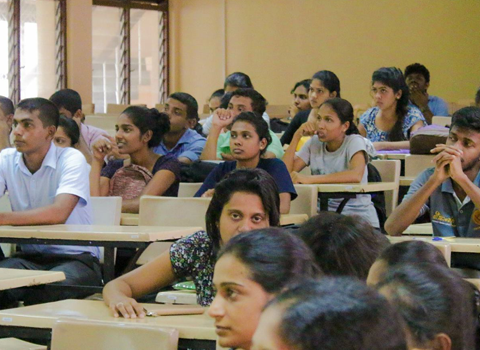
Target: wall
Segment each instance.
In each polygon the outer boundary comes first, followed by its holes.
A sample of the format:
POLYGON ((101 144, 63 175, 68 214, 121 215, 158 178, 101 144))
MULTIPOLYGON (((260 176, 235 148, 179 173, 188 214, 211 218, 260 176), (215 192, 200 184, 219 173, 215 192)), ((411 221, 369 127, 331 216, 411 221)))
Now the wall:
POLYGON ((476 0, 404 0, 400 1, 386 0, 338 1, 299 0, 170 0, 170 35, 171 61, 170 90, 191 92, 202 105, 208 95, 216 89, 222 87, 225 74, 237 71, 243 71, 250 75, 256 88, 265 95, 271 104, 288 104, 290 100, 289 92, 296 81, 309 77, 318 70, 325 69, 334 71, 341 79, 342 95, 354 104, 369 102, 369 85, 372 72, 382 66, 397 66, 403 69, 410 63, 417 62, 425 64, 431 72, 431 87, 429 92, 451 101, 473 97, 480 83, 480 33, 478 26, 480 15, 480 1, 476 0))

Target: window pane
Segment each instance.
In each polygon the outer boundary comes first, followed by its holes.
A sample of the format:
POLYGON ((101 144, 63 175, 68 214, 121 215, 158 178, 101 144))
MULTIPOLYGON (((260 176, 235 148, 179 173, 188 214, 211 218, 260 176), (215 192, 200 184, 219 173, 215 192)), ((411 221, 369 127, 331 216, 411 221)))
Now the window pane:
POLYGON ((92 98, 95 105, 95 112, 100 113, 106 113, 107 103, 120 104, 120 46, 121 42, 120 31, 120 23, 121 9, 112 7, 92 6, 92 42, 92 63, 93 69, 92 84, 93 94, 92 98))
POLYGON ((47 98, 55 91, 56 84, 55 65, 55 4, 54 0, 21 0, 20 5, 20 20, 21 24, 20 37, 21 44, 20 55, 21 99, 40 96, 47 98))
POLYGON ((159 50, 159 21, 161 12, 134 9, 130 11, 131 31, 131 104, 146 104, 150 107, 154 107, 159 101, 159 60, 158 56, 159 50))
POLYGON ((9 97, 8 86, 8 11, 7 0, 0 0, 0 41, 3 45, 0 45, 0 95, 9 97))

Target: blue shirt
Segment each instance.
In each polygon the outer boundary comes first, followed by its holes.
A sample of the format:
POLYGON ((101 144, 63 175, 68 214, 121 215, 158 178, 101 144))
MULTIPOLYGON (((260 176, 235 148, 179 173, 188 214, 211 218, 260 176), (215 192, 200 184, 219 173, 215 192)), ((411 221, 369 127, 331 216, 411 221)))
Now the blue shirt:
MULTIPOLYGON (((424 214, 428 211, 430 215, 435 236, 479 237, 480 237, 480 210, 475 208, 474 204, 468 197, 458 209, 457 200, 455 197, 452 180, 448 179, 436 188, 420 211, 419 216, 424 214)), ((403 201, 407 200, 427 182, 434 172, 434 168, 429 168, 424 171, 415 179, 403 201)), ((480 186, 480 171, 474 181, 475 186, 480 186)))
POLYGON ((449 116, 449 112, 447 103, 441 98, 436 96, 429 95, 428 100, 428 106, 430 110, 433 114, 433 116, 449 116))
POLYGON ((202 136, 195 131, 191 129, 187 129, 175 146, 171 149, 167 148, 162 140, 159 146, 154 148, 154 152, 162 155, 171 154, 178 158, 183 157, 190 159, 192 161, 198 160, 198 159, 202 152, 206 142, 206 138, 202 136))
MULTIPOLYGON (((67 219, 66 224, 81 224, 88 225, 92 224, 92 213, 90 201, 89 170, 85 158, 81 152, 70 147, 66 148, 56 147, 52 142, 39 170, 32 174, 25 165, 22 154, 14 148, 5 149, 0 154, 0 197, 8 190, 12 211, 24 211, 47 206, 53 204, 56 196, 60 194, 71 194, 77 196, 79 200, 67 219)), ((96 257, 100 256, 99 248, 86 246, 42 245, 23 244, 21 247, 22 251, 28 254, 81 254, 87 252, 96 257)))
MULTIPOLYGON (((257 168, 265 170, 268 173, 273 177, 279 189, 279 193, 290 193, 292 200, 296 198, 297 194, 293 185, 291 178, 285 165, 282 161, 276 158, 270 159, 265 159, 261 158, 257 166, 257 168)), ((228 161, 219 164, 213 169, 195 195, 195 197, 199 197, 208 190, 214 188, 217 183, 227 174, 236 169, 237 161, 228 161)))

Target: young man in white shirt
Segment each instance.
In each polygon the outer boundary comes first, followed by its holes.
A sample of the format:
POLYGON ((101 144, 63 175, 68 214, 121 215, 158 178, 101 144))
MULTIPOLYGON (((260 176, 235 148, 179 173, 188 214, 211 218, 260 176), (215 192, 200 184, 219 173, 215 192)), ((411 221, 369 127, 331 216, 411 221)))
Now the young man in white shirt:
MULTIPOLYGON (((42 98, 33 98, 20 101, 14 114, 13 143, 15 148, 4 149, 0 154, 0 197, 8 190, 12 211, 8 213, 0 213, 0 225, 92 224, 89 190, 88 167, 84 156, 78 151, 72 148, 57 148, 52 141, 58 124, 59 114, 57 107, 51 102, 42 98)), ((86 285, 90 286, 101 285, 101 274, 99 264, 99 247, 78 246, 21 244, 21 252, 0 262, 0 267, 39 270, 64 271, 67 280, 58 283, 65 285, 86 285)), ((52 293, 43 293, 26 289, 18 289, 11 291, 0 292, 0 308, 15 306, 16 301, 23 300, 28 304, 78 297, 82 294, 60 289, 52 293)))

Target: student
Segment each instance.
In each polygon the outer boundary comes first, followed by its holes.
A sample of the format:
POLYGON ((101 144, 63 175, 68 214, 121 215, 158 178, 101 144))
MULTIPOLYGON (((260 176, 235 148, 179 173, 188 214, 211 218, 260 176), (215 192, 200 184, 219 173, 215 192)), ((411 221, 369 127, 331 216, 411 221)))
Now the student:
POLYGON ((439 249, 432 244, 426 242, 413 240, 394 244, 385 249, 376 260, 371 267, 368 273, 367 282, 368 285, 375 286, 388 270, 406 264, 415 264, 430 263, 446 267, 447 269, 449 267, 443 255, 439 249))
MULTIPOLYGON (((205 147, 200 158, 203 160, 215 160, 219 159, 228 160, 235 160, 230 149, 230 131, 222 132, 222 130, 229 128, 234 118, 244 111, 254 112, 261 116, 265 111, 267 102, 263 96, 255 90, 251 89, 237 89, 231 93, 227 111, 221 107, 215 111, 213 121, 212 128, 207 140, 205 147)), ((277 136, 270 130, 268 130, 272 139, 272 143, 268 146, 264 156, 266 158, 281 158, 284 153, 280 142, 277 136)))
POLYGON ((213 269, 219 249, 233 237, 239 233, 259 228, 279 225, 280 218, 278 189, 273 179, 264 171, 260 169, 241 170, 233 171, 227 178, 218 183, 206 214, 206 224, 207 232, 201 231, 179 240, 171 246, 170 251, 161 255, 153 261, 139 268, 108 283, 103 290, 103 295, 106 305, 110 307, 115 317, 122 316, 126 318, 145 317, 145 312, 135 299, 169 285, 178 279, 189 277, 194 281, 197 294, 197 303, 206 307, 211 303, 214 295, 212 288, 213 269))
POLYGON ((74 120, 68 118, 63 115, 60 115, 59 122, 53 141, 57 147, 74 147, 78 144, 80 137, 80 132, 79 128, 77 124, 74 120))
POLYGON ((475 333, 478 320, 478 313, 474 287, 464 280, 453 271, 440 265, 425 263, 423 264, 405 264, 388 271, 379 282, 376 287, 402 315, 409 349, 420 349, 459 350, 475 349, 475 333))
MULTIPOLYGON (((368 146, 367 140, 357 134, 358 130, 353 122, 353 108, 349 102, 340 98, 334 98, 326 101, 320 106, 316 121, 304 123, 295 133, 291 143, 285 153, 283 160, 291 174, 294 183, 312 184, 333 183, 367 183, 368 170, 367 172, 368 155, 373 152, 368 146), (295 153, 296 148, 298 143, 303 136, 314 136, 306 142, 299 152, 295 153), (298 173, 309 164, 313 175, 305 175, 298 173)), ((359 195, 354 199, 350 199, 344 208, 342 213, 346 215, 356 215, 363 216, 374 228, 379 228, 379 221, 370 195, 359 195)), ((342 199, 329 199, 329 211, 335 211, 342 199)))
POLYGON ((280 160, 275 158, 271 159, 266 159, 261 157, 265 152, 271 140, 268 127, 264 120, 253 112, 242 112, 233 120, 230 141, 230 149, 235 160, 221 163, 211 172, 195 195, 195 197, 210 197, 216 184, 227 174, 235 169, 244 168, 259 168, 264 170, 274 178, 279 189, 280 197, 280 213, 287 214, 290 208, 290 201, 296 198, 297 195, 289 174, 284 163, 280 160))
POLYGON ((214 111, 220 107, 222 97, 224 96, 225 92, 225 90, 223 89, 219 89, 214 92, 213 92, 208 101, 209 103, 209 110, 212 115, 214 111))
POLYGON ((289 286, 307 279, 315 277, 320 274, 309 249, 299 238, 280 229, 269 228, 257 230, 241 234, 232 238, 220 252, 215 267, 213 282, 217 293, 207 313, 215 320, 216 332, 218 336, 218 343, 221 347, 238 348, 249 350, 251 346, 252 338, 258 323, 262 310, 269 300, 289 286))
POLYGON ((297 82, 294 87, 290 92, 293 96, 292 104, 290 106, 288 112, 290 118, 294 117, 301 111, 309 111, 311 108, 308 94, 311 82, 311 79, 304 79, 304 80, 297 82))
POLYGON ((354 216, 347 216, 331 212, 320 212, 319 214, 311 218, 299 227, 298 234, 312 250, 318 265, 326 275, 339 276, 349 276, 358 278, 362 280, 366 280, 370 269, 372 265, 383 250, 390 245, 388 239, 360 217, 354 216))
POLYGON ((314 350, 318 349, 327 350, 407 350, 407 345, 402 328, 401 318, 397 311, 380 295, 366 286, 362 282, 349 278, 327 278, 316 281, 304 282, 283 292, 268 304, 261 316, 259 324, 253 338, 253 350, 271 349, 282 350, 314 350))
POLYGON ((411 185, 407 194, 400 205, 394 210, 385 223, 385 230, 391 235, 399 235, 421 215, 429 211, 435 236, 479 237, 480 221, 477 208, 480 208, 480 173, 480 108, 474 107, 464 107, 453 114, 448 140, 445 145, 439 145, 430 152, 438 154, 433 161, 434 167, 428 168, 419 175, 411 185))
POLYGON ((122 212, 138 213, 140 197, 144 195, 167 196, 177 196, 180 179, 180 164, 174 155, 168 154, 164 156, 155 153, 154 149, 169 130, 170 125, 167 115, 153 108, 149 109, 145 107, 130 106, 118 118, 116 128, 117 132, 115 138, 101 139, 93 146, 94 158, 90 174, 91 190, 91 196, 119 196, 123 197, 122 206, 122 212), (117 147, 119 153, 129 155, 130 159, 126 160, 112 160, 103 169, 104 159, 108 152, 117 147))
POLYGON ((442 99, 440 97, 429 95, 427 91, 430 85, 430 72, 423 64, 415 63, 405 67, 405 79, 409 89, 410 97, 410 102, 419 108, 428 124, 432 124, 432 116, 447 116, 449 115, 447 103, 442 99))
POLYGON ((314 74, 311 80, 308 90, 308 95, 310 107, 306 110, 300 111, 290 123, 287 129, 282 136, 281 141, 282 145, 290 144, 295 133, 301 125, 309 120, 311 121, 315 120, 320 105, 328 99, 336 97, 340 98, 340 82, 337 76, 332 71, 323 70, 314 74))
MULTIPOLYGON (((230 93, 238 89, 254 89, 253 85, 250 78, 247 74, 240 72, 236 72, 231 74, 225 79, 224 84, 224 89, 225 93, 230 93)), ((203 132, 205 135, 209 135, 212 126, 213 118, 213 114, 205 119, 203 126, 203 132)), ((270 127, 270 118, 265 110, 262 114, 262 117, 267 123, 270 127)))
MULTIPOLYGON (((92 221, 87 164, 84 156, 78 151, 72 148, 58 148, 52 143, 59 117, 58 108, 51 102, 41 97, 21 100, 15 112, 13 126, 14 148, 5 149, 0 154, 0 192, 2 196, 8 188, 12 212, 0 214, 0 225, 32 225, 77 224, 90 225, 92 221)), ((36 270, 64 271, 67 279, 57 284, 61 285, 85 285, 92 286, 101 285, 102 279, 99 262, 99 247, 80 246, 20 244, 21 253, 0 262, 0 267, 36 270)), ((85 296, 85 293, 59 289, 50 293, 39 293, 35 291, 23 289, 2 292, 0 298, 0 308, 16 307, 19 300, 24 300, 26 305, 37 303, 85 296)))
POLYGON ((0 151, 6 148, 12 147, 10 141, 10 136, 12 129, 13 120, 14 114, 14 106, 12 102, 9 98, 0 95, 0 151))
POLYGON ((388 68, 381 68, 374 72, 372 76, 372 84, 371 93, 376 105, 376 106, 366 111, 360 118, 360 122, 358 126, 360 134, 372 141, 377 150, 410 149, 409 137, 416 130, 426 125, 425 119, 418 108, 414 106, 409 106, 409 91, 402 73, 400 69, 393 67, 388 68))
POLYGON ((76 148, 84 155, 89 165, 92 161, 92 147, 98 139, 107 135, 107 132, 103 130, 90 125, 84 124, 85 116, 82 111, 82 101, 78 92, 71 89, 63 89, 56 92, 50 97, 50 101, 56 105, 60 113, 75 121, 79 127, 81 136, 76 148))
POLYGON ((165 155, 170 154, 174 156, 182 163, 189 164, 198 159, 205 145, 206 139, 197 132, 192 129, 198 121, 198 104, 195 98, 189 94, 181 92, 177 92, 170 95, 167 100, 165 106, 165 112, 168 116, 170 120, 170 131, 166 133, 160 141, 159 145, 155 146, 154 152, 161 155, 165 155))

